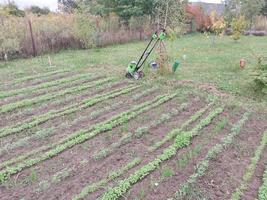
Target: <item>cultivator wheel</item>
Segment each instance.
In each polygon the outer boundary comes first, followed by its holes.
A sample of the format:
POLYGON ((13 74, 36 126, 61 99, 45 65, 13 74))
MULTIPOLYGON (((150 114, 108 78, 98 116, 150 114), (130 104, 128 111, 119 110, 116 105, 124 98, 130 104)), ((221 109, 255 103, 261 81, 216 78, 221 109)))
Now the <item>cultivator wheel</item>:
POLYGON ((132 77, 131 73, 127 72, 125 76, 126 78, 131 79, 132 77))
POLYGON ((138 71, 136 72, 132 75, 131 73, 127 72, 125 76, 126 78, 130 79, 135 78, 133 79, 138 80, 144 77, 145 75, 143 71, 138 71))
POLYGON ((145 75, 143 71, 137 71, 139 72, 135 72, 134 75, 134 79, 137 80, 138 80, 144 77, 145 75))

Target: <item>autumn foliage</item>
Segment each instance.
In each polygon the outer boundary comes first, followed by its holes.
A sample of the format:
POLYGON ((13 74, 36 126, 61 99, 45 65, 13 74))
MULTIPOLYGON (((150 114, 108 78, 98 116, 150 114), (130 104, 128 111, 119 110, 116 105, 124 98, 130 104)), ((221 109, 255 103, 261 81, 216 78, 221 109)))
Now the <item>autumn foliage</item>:
POLYGON ((205 32, 210 30, 212 26, 211 20, 209 15, 206 15, 202 7, 198 5, 196 5, 188 4, 186 8, 187 15, 188 19, 192 25, 193 26, 192 29, 194 29, 197 31, 205 32))

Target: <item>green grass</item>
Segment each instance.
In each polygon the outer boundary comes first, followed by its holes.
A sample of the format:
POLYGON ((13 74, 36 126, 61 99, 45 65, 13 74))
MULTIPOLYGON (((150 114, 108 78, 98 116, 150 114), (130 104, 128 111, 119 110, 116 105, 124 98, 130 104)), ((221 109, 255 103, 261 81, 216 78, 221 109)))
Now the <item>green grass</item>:
MULTIPOLYGON (((242 37, 239 42, 234 42, 231 38, 226 36, 221 39, 217 39, 215 46, 211 46, 211 41, 201 34, 191 34, 179 38, 174 42, 166 41, 172 62, 177 59, 182 62, 181 67, 172 78, 180 80, 193 80, 197 82, 211 83, 217 85, 220 89, 238 96, 243 96, 255 98, 255 94, 251 85, 251 81, 249 75, 256 64, 256 60, 252 54, 253 51, 258 54, 263 54, 267 56, 266 37, 257 37, 253 36, 247 37, 242 37), (239 60, 245 57, 248 61, 248 66, 243 70, 239 70, 239 60), (182 55, 187 55, 187 59, 183 62, 182 55)), ((74 50, 62 51, 61 53, 51 55, 52 63, 58 68, 85 69, 92 70, 96 69, 103 73, 123 76, 126 67, 129 61, 138 59, 147 42, 134 43, 110 46, 102 49, 78 50, 74 50)), ((0 80, 5 78, 5 75, 12 71, 27 69, 31 69, 35 70, 44 67, 48 66, 47 58, 41 57, 31 59, 23 59, 12 61, 6 64, 0 62, 0 72, 1 70, 0 80)), ((154 54, 149 60, 153 60, 154 54)))
POLYGON ((163 167, 163 168, 161 172, 162 177, 165 178, 169 178, 173 176, 174 174, 174 172, 172 168, 167 166, 163 167))

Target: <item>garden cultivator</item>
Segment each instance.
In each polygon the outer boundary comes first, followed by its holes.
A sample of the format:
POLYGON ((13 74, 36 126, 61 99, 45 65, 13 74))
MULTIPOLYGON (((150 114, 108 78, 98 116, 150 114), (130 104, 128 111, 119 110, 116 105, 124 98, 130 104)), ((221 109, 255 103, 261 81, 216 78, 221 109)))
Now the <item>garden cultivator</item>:
POLYGON ((126 71, 126 77, 129 78, 133 78, 137 80, 145 76, 142 70, 140 70, 143 65, 155 48, 159 42, 164 40, 166 37, 166 33, 165 29, 160 32, 161 33, 156 32, 153 34, 150 41, 145 49, 138 62, 134 61, 131 61, 128 66, 126 71))

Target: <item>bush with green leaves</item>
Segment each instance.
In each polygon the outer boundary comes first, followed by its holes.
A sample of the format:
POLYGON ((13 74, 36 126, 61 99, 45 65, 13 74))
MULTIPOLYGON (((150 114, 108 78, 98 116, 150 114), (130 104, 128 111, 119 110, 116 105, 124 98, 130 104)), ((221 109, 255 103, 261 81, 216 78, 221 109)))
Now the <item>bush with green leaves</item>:
POLYGON ((267 94, 267 57, 259 57, 258 60, 258 64, 255 71, 254 71, 252 75, 255 83, 256 83, 257 89, 261 91, 262 93, 267 94))
POLYGON ((15 17, 9 17, 11 16, 5 17, 1 17, 1 13, 0 12, 0 16, 2 19, 0 25, 0 60, 3 59, 7 60, 11 57, 14 57, 14 55, 19 53, 20 51, 20 38, 23 38, 23 35, 25 35, 25 30, 21 27, 23 27, 23 23, 22 19, 15 17))
POLYGON ((236 41, 240 39, 243 32, 246 27, 246 20, 244 16, 237 16, 239 17, 235 17, 232 19, 231 26, 232 30, 233 28, 233 33, 232 38, 236 41))

